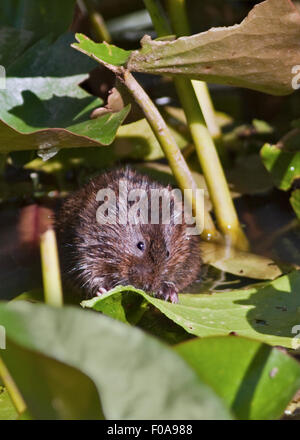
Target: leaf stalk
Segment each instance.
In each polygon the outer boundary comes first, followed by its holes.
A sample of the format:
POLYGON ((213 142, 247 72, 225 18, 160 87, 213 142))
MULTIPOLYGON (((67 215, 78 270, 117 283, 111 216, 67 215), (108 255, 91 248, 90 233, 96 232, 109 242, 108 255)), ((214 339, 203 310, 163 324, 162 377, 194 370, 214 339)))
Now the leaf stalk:
MULTIPOLYGON (((224 172, 212 137, 205 123, 204 117, 190 80, 183 78, 175 78, 174 82, 178 95, 183 107, 203 172, 214 208, 215 213, 219 227, 229 243, 241 250, 248 250, 249 246, 248 241, 240 225, 230 193, 224 172)), ((167 2, 169 9, 169 13, 174 30, 178 34, 189 33, 189 27, 186 13, 184 0, 170 0, 167 2)), ((154 11, 158 4, 153 0, 148 0, 146 6, 151 2, 151 10, 148 9, 153 21, 153 24, 158 34, 161 27, 162 17, 158 28, 156 18, 159 14, 159 10, 154 11)), ((203 90, 199 95, 200 100, 202 100, 203 90)), ((167 21, 165 30, 167 30, 167 21)))
POLYGON ((26 409, 26 405, 24 400, 17 386, 9 372, 1 357, 0 358, 0 376, 11 399, 18 413, 18 414, 22 414, 26 409))
POLYGON ((45 301, 48 304, 52 306, 61 307, 63 304, 63 297, 61 280, 59 263, 57 245, 55 233, 53 229, 49 229, 41 235, 40 248, 42 268, 43 281, 45 301))

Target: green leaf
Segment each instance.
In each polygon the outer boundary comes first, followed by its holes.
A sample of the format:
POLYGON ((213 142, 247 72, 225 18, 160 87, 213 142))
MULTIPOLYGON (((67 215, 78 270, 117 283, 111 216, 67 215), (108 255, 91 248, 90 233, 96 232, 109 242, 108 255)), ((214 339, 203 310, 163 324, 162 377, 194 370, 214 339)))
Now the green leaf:
POLYGON ((92 121, 88 120, 76 125, 65 127, 67 128, 47 128, 33 131, 29 133, 23 133, 13 129, 0 120, 0 138, 2 148, 1 153, 5 153, 13 151, 18 151, 36 149, 44 160, 56 153, 59 149, 64 148, 86 147, 108 145, 113 141, 118 127, 119 127, 128 114, 129 108, 127 107, 117 113, 113 114, 108 114, 96 120, 92 121))
POLYGON ((300 189, 296 189, 298 190, 293 191, 290 200, 290 202, 299 220, 300 220, 300 189))
POLYGON ((22 20, 21 22, 22 28, 30 30, 34 32, 35 38, 36 40, 51 33, 52 35, 57 36, 67 31, 72 23, 73 16, 76 0, 64 0, 63 2, 60 0, 36 0, 20 0, 19 4, 22 11, 22 20))
MULTIPOLYGON (((201 382, 194 371, 171 349, 138 329, 92 312, 73 307, 66 307, 58 309, 43 305, 33 304, 18 301, 13 303, 0 305, 0 324, 6 327, 7 348, 4 352, 4 359, 13 376, 16 369, 14 358, 14 346, 17 345, 25 350, 37 353, 41 356, 46 356, 78 369, 92 379, 100 395, 104 414, 109 419, 230 419, 228 411, 212 390, 201 382)), ((35 380, 35 372, 31 369, 31 380, 35 380)), ((16 376, 18 386, 20 382, 16 376)))
POLYGON ((7 391, 4 387, 0 385, 0 420, 15 420, 18 418, 18 414, 13 404, 7 391))
POLYGON ((286 191, 290 189, 295 179, 300 178, 300 151, 287 151, 281 147, 281 142, 278 146, 275 145, 265 144, 260 152, 263 163, 266 168, 271 174, 274 183, 278 188, 286 191))
POLYGON ((249 88, 276 95, 285 95, 293 92, 292 82, 293 78, 292 68, 299 64, 300 54, 300 15, 298 11, 290 0, 266 0, 255 6, 241 24, 228 27, 213 28, 205 32, 191 36, 178 38, 177 40, 164 42, 160 41, 153 41, 147 36, 142 41, 142 50, 133 52, 128 63, 128 68, 133 71, 157 74, 178 75, 210 82, 249 88))
POLYGON ((19 29, 24 29, 32 31, 36 40, 51 33, 54 36, 58 36, 67 30, 70 26, 72 22, 74 8, 76 0, 66 0, 62 1, 58 0, 1 0, 0 7, 0 22, 1 26, 12 26, 19 29))
POLYGON ((104 419, 99 398, 98 392, 92 380, 84 374, 76 369, 45 355, 25 348, 18 344, 10 342, 7 353, 4 353, 3 357, 25 401, 31 415, 37 419, 67 420, 104 419))
POLYGON ((118 66, 123 66, 127 61, 132 51, 125 50, 109 44, 105 43, 96 43, 88 38, 88 37, 82 34, 77 33, 75 36, 78 43, 72 44, 72 47, 85 54, 102 64, 106 65, 107 67, 118 66))
POLYGON ((20 56, 21 56, 28 47, 33 41, 33 33, 27 30, 23 30, 21 31, 14 28, 8 27, 0 27, 0 64, 7 69, 10 64, 20 56))
POLYGON ((178 345, 174 348, 197 373, 200 379, 211 386, 228 404, 237 418, 242 419, 262 420, 277 419, 281 416, 290 401, 300 387, 300 366, 297 361, 277 349, 250 339, 238 337, 212 337, 201 339, 195 339, 178 345))
MULTIPOLYGON (((134 291, 123 291, 121 288, 120 291, 115 293, 99 303, 97 302, 92 308, 114 319, 128 324, 135 325, 163 341, 171 345, 187 340, 192 336, 179 326, 162 314, 156 309, 151 306, 142 296, 134 291)), ((86 305, 85 301, 82 303, 83 307, 90 307, 88 300, 86 305)))
POLYGON ((6 90, 0 91, 0 135, 2 152, 36 149, 40 150, 41 154, 61 148, 66 148, 108 145, 112 142, 120 125, 128 114, 129 106, 116 113, 109 113, 97 119, 90 119, 90 112, 103 103, 101 100, 90 95, 77 85, 87 78, 87 72, 96 65, 91 60, 72 50, 69 46, 73 39, 72 35, 68 34, 61 37, 52 44, 49 38, 40 41, 28 50, 14 63, 7 70, 6 90))
POLYGON ((223 336, 235 331, 239 335, 255 339, 273 345, 279 345, 292 348, 294 336, 291 329, 300 322, 300 298, 298 293, 300 288, 300 271, 296 271, 288 275, 283 276, 271 282, 256 284, 245 289, 205 294, 179 294, 179 304, 173 304, 153 297, 140 290, 130 286, 123 287, 119 286, 100 297, 96 297, 81 303, 83 307, 88 307, 98 311, 105 311, 105 303, 111 301, 111 296, 127 291, 136 292, 142 296, 170 319, 184 328, 187 332, 201 337, 212 336, 223 336))
MULTIPOLYGON (((133 291, 128 294, 128 292, 118 292, 117 294, 109 296, 106 301, 102 302, 98 305, 99 308, 96 306, 95 310, 100 311, 106 315, 124 323, 135 325, 139 322, 145 312, 147 307, 147 302, 138 294, 133 291)), ((84 300, 83 306, 85 302, 84 300)))

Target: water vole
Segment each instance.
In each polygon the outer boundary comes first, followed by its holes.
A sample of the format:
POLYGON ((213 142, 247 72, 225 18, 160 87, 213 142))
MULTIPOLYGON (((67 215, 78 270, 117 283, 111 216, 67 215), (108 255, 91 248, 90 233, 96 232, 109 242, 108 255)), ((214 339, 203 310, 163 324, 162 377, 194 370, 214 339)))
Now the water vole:
MULTIPOLYGON (((164 225, 160 214, 158 224, 151 224, 151 218, 147 224, 133 224, 132 219, 123 224, 118 221, 114 224, 103 224, 99 219, 99 190, 106 189, 112 190, 117 195, 116 213, 130 210, 134 202, 119 200, 119 182, 126 183, 128 193, 132 190, 144 190, 147 196, 154 189, 167 191, 167 195, 172 190, 171 186, 166 187, 133 170, 122 168, 97 176, 79 190, 68 197, 63 202, 56 215, 56 228, 63 280, 68 285, 80 291, 87 297, 101 294, 118 285, 132 285, 158 297, 173 302, 178 302, 178 293, 196 279, 201 267, 201 260, 199 248, 200 236, 187 234, 188 225, 183 220, 181 224, 174 224, 174 215, 179 202, 181 212, 183 204, 171 197, 171 221, 164 225)), ((159 208, 161 214, 162 201, 160 201, 159 208)), ((106 202, 107 196, 102 202, 106 202)), ((149 201, 149 212, 151 207, 149 201)))

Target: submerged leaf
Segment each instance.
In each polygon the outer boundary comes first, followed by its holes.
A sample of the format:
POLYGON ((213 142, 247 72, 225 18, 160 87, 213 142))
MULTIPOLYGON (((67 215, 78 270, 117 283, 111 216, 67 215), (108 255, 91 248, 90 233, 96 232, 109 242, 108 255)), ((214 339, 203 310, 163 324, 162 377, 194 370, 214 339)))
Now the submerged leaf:
POLYGON ((142 40, 143 48, 139 51, 135 51, 129 59, 128 68, 133 71, 157 74, 180 75, 194 79, 198 79, 214 83, 218 83, 248 88, 276 95, 284 95, 294 92, 292 84, 293 77, 292 68, 300 63, 300 13, 290 0, 266 0, 255 6, 241 24, 228 27, 213 28, 205 32, 187 37, 181 37, 174 41, 152 41, 148 36, 142 40))
POLYGON ((292 348, 294 336, 292 330, 294 326, 299 325, 300 319, 300 299, 299 295, 300 283, 300 271, 295 271, 288 275, 283 276, 271 282, 256 284, 245 289, 205 294, 179 294, 179 304, 173 304, 153 297, 140 290, 130 286, 119 286, 100 297, 96 297, 82 302, 82 306, 103 312, 106 301, 111 301, 110 297, 121 292, 132 291, 141 295, 170 319, 184 328, 187 332, 201 337, 212 336, 223 336, 233 332, 239 335, 248 337, 274 345, 279 345, 292 348))

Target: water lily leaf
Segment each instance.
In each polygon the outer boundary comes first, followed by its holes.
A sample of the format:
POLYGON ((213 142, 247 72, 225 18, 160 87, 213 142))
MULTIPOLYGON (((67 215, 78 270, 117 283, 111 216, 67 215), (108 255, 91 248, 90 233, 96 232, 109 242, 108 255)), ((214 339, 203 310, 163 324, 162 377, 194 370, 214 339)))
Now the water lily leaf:
POLYGON ((15 381, 24 399, 29 411, 33 418, 37 419, 76 420, 95 420, 104 419, 97 389, 90 378, 76 369, 45 355, 23 347, 11 341, 7 350, 8 350, 3 356, 7 366, 15 381))
MULTIPOLYGON (((194 371, 170 348, 136 328, 103 316, 99 317, 96 313, 69 306, 59 309, 52 308, 48 306, 17 301, 12 303, 0 304, 0 323, 6 327, 7 348, 4 352, 4 360, 13 375, 16 368, 14 361, 14 345, 21 347, 27 352, 31 351, 43 356, 51 357, 56 361, 62 362, 81 371, 91 378, 97 387, 105 416, 110 419, 230 419, 229 412, 215 393, 202 383, 194 371)), ((35 372, 31 370, 31 380, 34 380, 35 372)), ((19 386, 18 377, 15 378, 19 386)))
POLYGON ((107 44, 106 42, 102 43, 97 43, 93 41, 83 34, 77 33, 75 36, 78 43, 72 44, 72 47, 101 63, 112 68, 112 66, 120 66, 125 65, 132 51, 125 50, 113 45, 107 44))
POLYGON ((238 419, 266 420, 277 419, 281 416, 290 401, 300 387, 300 364, 289 356, 278 350, 260 342, 240 337, 227 337, 213 337, 193 340, 182 343, 174 347, 175 349, 198 374, 201 380, 210 385, 228 404, 238 419))
POLYGON ((293 191, 290 200, 290 202, 298 218, 300 219, 300 189, 296 189, 298 190, 293 191))
POLYGON ((61 148, 70 147, 109 145, 113 140, 117 130, 127 115, 129 107, 125 108, 119 112, 105 115, 95 120, 90 120, 90 114, 92 110, 102 104, 101 100, 90 95, 77 85, 87 78, 87 72, 96 65, 93 61, 72 50, 69 46, 74 37, 70 33, 61 37, 52 44, 50 37, 40 41, 30 48, 15 62, 7 69, 6 90, 0 90, 0 135, 2 152, 35 149, 45 152, 61 148))
POLYGON ((279 345, 292 348, 293 344, 293 337, 292 328, 300 323, 300 298, 298 293, 300 288, 300 272, 296 271, 288 275, 283 276, 271 282, 262 283, 251 286, 245 289, 205 294, 179 294, 179 304, 173 304, 153 297, 140 290, 130 286, 119 286, 100 297, 96 297, 81 303, 83 307, 88 307, 98 311, 103 311, 106 301, 111 301, 111 296, 120 294, 125 291, 132 291, 141 295, 170 319, 184 328, 187 332, 201 337, 212 336, 223 336, 233 332, 239 335, 255 339, 273 345, 279 345))
POLYGON ((300 56, 300 13, 290 0, 266 0, 255 6, 241 24, 228 27, 213 28, 205 32, 187 37, 182 37, 172 41, 152 41, 148 36, 142 40, 142 50, 133 52, 129 60, 128 65, 129 70, 158 74, 178 75, 210 82, 249 88, 276 95, 285 95, 293 92, 292 81, 293 77, 292 68, 299 64, 300 56))
POLYGON ((18 418, 18 414, 15 408, 7 391, 4 387, 0 385, 0 420, 15 420, 18 418))
POLYGON ((290 189, 295 179, 300 178, 300 151, 287 151, 279 146, 282 144, 280 142, 279 145, 275 145, 265 144, 261 150, 260 154, 262 159, 263 164, 270 173, 274 183, 278 188, 285 191, 290 189))

